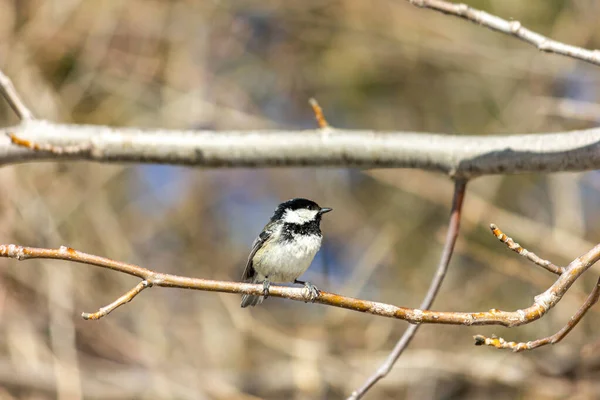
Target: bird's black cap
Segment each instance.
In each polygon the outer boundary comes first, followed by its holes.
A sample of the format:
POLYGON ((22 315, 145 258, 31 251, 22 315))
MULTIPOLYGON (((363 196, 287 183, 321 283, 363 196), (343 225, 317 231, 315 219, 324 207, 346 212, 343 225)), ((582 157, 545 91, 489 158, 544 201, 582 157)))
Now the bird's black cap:
POLYGON ((320 215, 321 214, 328 212, 332 210, 331 208, 322 208, 315 202, 311 200, 303 198, 294 198, 280 204, 275 211, 272 220, 280 219, 283 215, 287 209, 294 210, 304 209, 315 210, 320 211, 320 215))

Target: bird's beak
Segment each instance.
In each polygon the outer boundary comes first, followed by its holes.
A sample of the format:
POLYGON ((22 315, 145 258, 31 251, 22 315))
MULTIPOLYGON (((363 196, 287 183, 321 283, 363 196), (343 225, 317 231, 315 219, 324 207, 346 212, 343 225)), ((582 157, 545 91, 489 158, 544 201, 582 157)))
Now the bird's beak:
POLYGON ((321 214, 321 215, 329 212, 332 211, 332 208, 330 208, 324 207, 320 209, 319 214, 321 214))

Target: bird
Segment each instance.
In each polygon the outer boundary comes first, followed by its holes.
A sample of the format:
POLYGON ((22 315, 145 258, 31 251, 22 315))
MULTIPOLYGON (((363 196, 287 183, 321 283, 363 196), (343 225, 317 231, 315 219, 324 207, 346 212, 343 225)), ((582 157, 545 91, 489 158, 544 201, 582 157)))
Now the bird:
POLYGON ((268 297, 271 282, 283 283, 290 282, 303 285, 307 288, 310 300, 314 301, 319 295, 319 289, 309 282, 297 280, 308 268, 321 246, 322 240, 320 225, 323 214, 330 212, 333 208, 321 207, 313 201, 303 198, 293 198, 278 205, 272 217, 253 243, 242 277, 242 282, 263 283, 263 296, 246 294, 242 296, 241 307, 256 306, 268 297))

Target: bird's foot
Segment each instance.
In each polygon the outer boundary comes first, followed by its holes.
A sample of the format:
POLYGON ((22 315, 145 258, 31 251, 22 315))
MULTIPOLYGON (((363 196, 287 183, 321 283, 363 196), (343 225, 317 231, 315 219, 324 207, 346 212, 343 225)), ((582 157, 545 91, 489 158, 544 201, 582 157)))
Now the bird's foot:
POLYGON ((269 297, 269 293, 270 285, 271 285, 270 281, 266 280, 264 280, 263 283, 263 295, 264 299, 267 299, 269 297))
POLYGON ((305 296, 306 302, 310 301, 311 302, 315 302, 315 301, 320 295, 320 291, 316 286, 309 282, 300 281, 295 279, 294 283, 298 284, 302 284, 305 286, 306 292, 305 296))

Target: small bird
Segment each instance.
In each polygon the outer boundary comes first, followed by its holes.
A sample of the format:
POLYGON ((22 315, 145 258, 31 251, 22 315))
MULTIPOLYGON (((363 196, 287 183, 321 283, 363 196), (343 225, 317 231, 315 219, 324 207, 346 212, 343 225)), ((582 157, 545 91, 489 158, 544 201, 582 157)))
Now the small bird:
POLYGON ((321 207, 316 203, 310 200, 302 198, 295 198, 279 204, 270 220, 254 242, 242 278, 244 282, 263 283, 263 296, 247 295, 242 296, 241 307, 254 306, 260 304, 269 294, 270 282, 291 282, 305 285, 312 300, 319 296, 318 288, 309 282, 304 282, 297 279, 307 270, 321 245, 322 239, 320 224, 322 215, 333 210, 331 208, 321 207))

